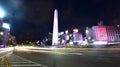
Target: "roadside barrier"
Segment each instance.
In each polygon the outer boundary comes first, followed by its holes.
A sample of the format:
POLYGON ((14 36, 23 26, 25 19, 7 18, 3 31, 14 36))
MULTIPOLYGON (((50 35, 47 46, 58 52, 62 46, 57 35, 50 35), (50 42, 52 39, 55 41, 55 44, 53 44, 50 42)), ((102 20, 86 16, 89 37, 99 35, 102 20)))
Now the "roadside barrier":
POLYGON ((7 67, 11 67, 10 63, 9 62, 7 57, 5 55, 4 59, 6 66, 7 67))

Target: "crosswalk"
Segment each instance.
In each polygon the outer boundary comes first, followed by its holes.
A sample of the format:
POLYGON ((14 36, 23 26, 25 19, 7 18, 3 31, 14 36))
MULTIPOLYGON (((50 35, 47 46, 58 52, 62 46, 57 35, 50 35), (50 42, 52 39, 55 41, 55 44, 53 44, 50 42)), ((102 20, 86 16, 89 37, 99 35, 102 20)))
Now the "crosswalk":
MULTIPOLYGON (((11 67, 47 67, 47 66, 40 64, 37 63, 26 59, 21 57, 14 54, 11 55, 7 57, 7 58, 9 62, 10 66, 11 67)), ((2 66, 2 67, 6 67, 5 60, 2 66)))

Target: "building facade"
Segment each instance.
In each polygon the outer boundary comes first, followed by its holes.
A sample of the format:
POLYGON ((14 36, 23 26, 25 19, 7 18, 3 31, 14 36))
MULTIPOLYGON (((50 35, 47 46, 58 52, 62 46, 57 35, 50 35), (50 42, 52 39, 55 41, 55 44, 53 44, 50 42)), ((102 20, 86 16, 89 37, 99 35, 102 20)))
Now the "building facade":
POLYGON ((92 42, 94 44, 102 44, 100 43, 105 44, 112 44, 119 43, 120 41, 120 27, 114 26, 105 26, 99 25, 101 26, 93 26, 92 28, 88 28, 86 29, 88 32, 86 34, 87 39, 89 43, 92 42))

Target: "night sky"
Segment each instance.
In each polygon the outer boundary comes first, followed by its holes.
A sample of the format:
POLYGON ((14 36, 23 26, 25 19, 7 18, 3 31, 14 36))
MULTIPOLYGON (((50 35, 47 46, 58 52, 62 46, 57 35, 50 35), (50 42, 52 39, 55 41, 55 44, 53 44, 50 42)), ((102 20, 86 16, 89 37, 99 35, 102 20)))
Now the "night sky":
POLYGON ((77 28, 81 30, 79 31, 83 31, 84 28, 88 26, 91 27, 89 26, 97 25, 99 21, 103 21, 103 24, 107 25, 120 24, 120 1, 114 0, 0 0, 0 5, 5 9, 7 14, 5 18, 5 22, 9 22, 11 25, 11 31, 10 31, 12 35, 15 35, 18 41, 32 40, 40 40, 44 37, 50 32, 52 32, 53 18, 54 9, 56 9, 57 7, 59 14, 59 31, 64 31, 67 29, 71 31, 73 28, 77 28))

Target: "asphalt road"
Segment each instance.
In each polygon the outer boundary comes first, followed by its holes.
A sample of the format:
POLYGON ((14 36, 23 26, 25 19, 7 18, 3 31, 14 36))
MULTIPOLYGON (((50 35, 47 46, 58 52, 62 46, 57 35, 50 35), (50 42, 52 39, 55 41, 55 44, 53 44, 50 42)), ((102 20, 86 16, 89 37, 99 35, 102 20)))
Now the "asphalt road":
POLYGON ((13 52, 14 54, 22 57, 35 62, 38 63, 45 65, 49 67, 120 67, 120 50, 54 50, 38 49, 18 49, 13 52))

